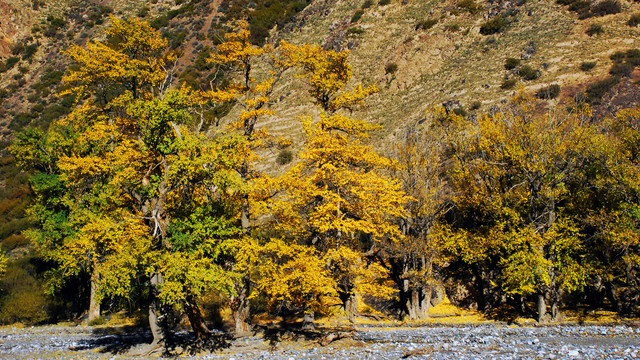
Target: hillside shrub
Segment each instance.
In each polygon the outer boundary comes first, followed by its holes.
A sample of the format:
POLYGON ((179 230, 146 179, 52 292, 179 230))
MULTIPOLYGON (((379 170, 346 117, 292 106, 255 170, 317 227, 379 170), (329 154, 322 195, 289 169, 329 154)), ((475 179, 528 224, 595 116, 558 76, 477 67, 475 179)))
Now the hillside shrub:
POLYGON ((362 9, 358 9, 353 15, 350 21, 352 23, 354 23, 360 20, 363 15, 364 15, 365 11, 362 9))
POLYGON ((373 5, 373 1, 371 0, 367 0, 362 4, 361 8, 364 9, 371 7, 373 5))
POLYGON ((511 58, 507 58, 504 65, 505 69, 510 70, 511 70, 521 65, 521 61, 520 59, 509 57, 511 58))
POLYGON ((503 16, 499 16, 489 20, 485 22, 481 25, 480 32, 483 35, 489 35, 498 33, 503 31, 510 22, 503 16))
POLYGON ((359 35, 365 33, 365 30, 356 26, 355 26, 348 28, 347 33, 349 35, 359 35))
POLYGON ((448 31, 455 32, 459 31, 460 29, 460 25, 457 23, 453 23, 448 25, 447 25, 445 29, 448 31))
POLYGON ((20 58, 16 56, 12 56, 12 57, 7 58, 4 63, 5 64, 0 65, 0 73, 5 72, 13 68, 20 60, 20 58))
POLYGON ((480 101, 475 101, 471 103, 470 108, 472 110, 477 110, 481 108, 482 104, 480 101))
POLYGON ((482 7, 473 0, 460 0, 456 3, 457 7, 462 9, 470 13, 471 14, 476 14, 482 10, 482 7))
POLYGON ((596 60, 591 62, 582 62, 579 68, 583 71, 586 72, 592 70, 597 64, 596 60))
POLYGON ((518 73, 523 79, 528 80, 533 80, 537 79, 540 75, 540 74, 539 70, 537 70, 528 65, 524 65, 526 66, 522 66, 519 70, 518 73))
POLYGON ((603 16, 607 15, 620 13, 622 10, 620 3, 616 0, 604 0, 599 2, 594 6, 592 6, 591 11, 594 15, 599 16, 603 16))
POLYGON ((591 24, 589 28, 585 31, 586 34, 590 36, 599 35, 603 33, 604 33, 604 29, 602 25, 598 24, 591 24))
POLYGON ((385 75, 390 74, 394 74, 396 73, 398 69, 398 65, 395 63, 387 63, 385 67, 385 75))
POLYGON ((415 30, 427 30, 431 28, 438 23, 438 19, 432 18, 429 19, 421 20, 417 22, 415 26, 415 30))
POLYGON ((610 74, 614 76, 626 77, 630 77, 634 69, 634 67, 632 64, 620 62, 615 62, 612 66, 609 71, 610 74))
POLYGON ((513 79, 505 79, 502 83, 500 87, 501 89, 506 90, 514 88, 517 82, 517 80, 512 78, 513 79))
POLYGON ((599 104, 602 98, 614 87, 620 82, 620 78, 616 77, 610 77, 605 79, 597 81, 588 85, 585 91, 586 99, 589 103, 594 104, 599 104))
POLYGON ((626 54, 625 61, 629 64, 633 65, 634 66, 640 66, 640 49, 631 49, 626 52, 626 54))
POLYGON ((276 160, 278 164, 283 165, 285 165, 289 163, 293 160, 293 152, 288 149, 284 149, 280 151, 280 152, 277 156, 276 160))
POLYGON ((379 6, 384 6, 389 4, 390 2, 390 0, 380 0, 378 3, 379 6))
POLYGON ((560 93, 560 89, 561 91, 560 85, 556 84, 553 84, 546 87, 539 89, 536 93, 536 97, 548 100, 556 98, 560 93))
POLYGON ((616 51, 616 52, 611 55, 610 54, 610 59, 615 62, 622 62, 627 57, 626 52, 622 51, 616 51))
POLYGON ((629 20, 628 20, 627 24, 632 27, 638 27, 636 26, 640 25, 640 13, 636 13, 631 15, 629 20))

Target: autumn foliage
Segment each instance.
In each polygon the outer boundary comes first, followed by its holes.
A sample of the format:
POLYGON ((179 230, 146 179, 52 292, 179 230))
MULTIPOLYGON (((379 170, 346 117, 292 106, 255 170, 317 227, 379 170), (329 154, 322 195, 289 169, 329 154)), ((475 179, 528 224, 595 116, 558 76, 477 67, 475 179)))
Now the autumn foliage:
MULTIPOLYGON (((54 265, 47 274, 47 290, 51 295, 70 282, 85 278, 91 290, 90 319, 100 315, 100 302, 145 298, 155 346, 166 342, 168 313, 184 314, 201 340, 212 335, 201 304, 211 296, 228 301, 238 333, 251 329, 251 312, 257 309, 274 316, 305 318, 305 326, 313 326, 314 315, 342 314, 354 322, 364 298, 374 297, 396 309, 394 314, 414 321, 428 317, 433 295, 460 278, 472 278, 482 297, 473 301, 486 312, 505 304, 542 322, 557 316, 569 297, 590 290, 609 294, 608 304, 625 314, 637 312, 640 290, 638 274, 640 115, 637 109, 622 110, 616 117, 596 123, 587 104, 577 104, 568 115, 540 114, 534 97, 520 92, 505 109, 472 120, 440 108, 431 109, 426 120, 397 134, 393 148, 386 155, 371 146, 370 135, 381 127, 354 117, 379 90, 374 86, 359 84, 353 79, 348 52, 283 42, 259 47, 252 43, 247 21, 234 21, 220 43, 202 60, 223 72, 226 80, 203 91, 175 85, 173 68, 176 58, 163 37, 144 21, 112 19, 104 40, 72 47, 65 52, 74 63, 64 75, 65 93, 76 97, 73 112, 51 124, 47 132, 30 128, 17 135, 11 150, 19 165, 28 172, 35 200, 28 213, 35 226, 25 233, 44 259, 54 265), (275 114, 270 106, 276 86, 293 77, 301 79, 315 109, 300 118, 306 138, 281 175, 272 176, 260 170, 260 151, 289 141, 267 132, 260 121, 275 114), (236 108, 223 119, 216 116, 219 106, 236 108)), ((6 267, 0 257, 0 275, 6 267)))

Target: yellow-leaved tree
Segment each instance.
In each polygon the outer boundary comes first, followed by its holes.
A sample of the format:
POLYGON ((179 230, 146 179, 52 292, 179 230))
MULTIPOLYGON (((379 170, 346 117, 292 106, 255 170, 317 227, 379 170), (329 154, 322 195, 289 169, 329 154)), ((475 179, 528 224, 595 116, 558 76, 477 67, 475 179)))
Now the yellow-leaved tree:
MULTIPOLYGON (((385 283, 388 271, 374 259, 382 241, 397 241, 401 235, 395 219, 404 215, 403 205, 407 200, 399 183, 386 175, 394 163, 365 144, 369 132, 379 127, 345 115, 343 110, 351 110, 363 105, 366 97, 376 92, 376 88, 357 85, 349 92, 345 88, 351 78, 351 69, 348 63, 348 52, 326 51, 317 46, 302 46, 295 48, 289 44, 282 45, 289 48, 287 62, 295 65, 302 70, 301 76, 307 79, 311 96, 322 111, 317 120, 305 115, 302 120, 307 139, 299 155, 300 161, 274 182, 265 182, 263 195, 266 200, 265 205, 277 220, 276 229, 284 231, 293 242, 291 246, 311 246, 323 260, 335 283, 337 293, 351 321, 357 312, 357 293, 387 296, 393 291, 385 283)), ((313 305, 306 308, 307 322, 311 320, 313 305)), ((318 300, 310 295, 307 300, 310 305, 318 300)))
POLYGON ((545 321, 547 300, 551 302, 552 318, 557 319, 562 293, 581 289, 586 283, 589 265, 582 260, 585 251, 583 235, 571 212, 583 178, 581 170, 592 152, 594 129, 584 120, 589 117, 579 111, 564 117, 536 113, 534 100, 521 93, 514 98, 512 110, 482 116, 476 123, 466 122, 453 113, 441 119, 461 131, 452 133, 450 142, 456 163, 449 173, 454 192, 455 219, 439 230, 442 249, 451 256, 449 262, 459 261, 479 267, 496 268, 501 272, 500 284, 504 293, 523 296, 537 295, 539 321, 545 321))
POLYGON ((233 256, 237 238, 241 235, 240 220, 241 179, 235 170, 241 166, 245 141, 242 137, 222 136, 212 139, 205 137, 200 121, 194 116, 194 109, 235 99, 235 89, 200 91, 171 88, 173 55, 166 51, 167 41, 147 23, 135 19, 128 21, 111 18, 111 26, 106 30, 107 40, 90 42, 86 48, 72 47, 67 53, 76 64, 64 78, 70 92, 78 95, 78 104, 71 114, 53 124, 47 137, 21 135, 13 148, 16 158, 27 168, 32 158, 45 159, 35 163, 56 181, 34 191, 39 200, 32 213, 45 209, 37 218, 41 226, 32 236, 44 251, 51 251, 51 259, 59 263, 62 271, 82 267, 90 269, 100 297, 129 296, 132 282, 142 277, 148 282, 150 295, 149 320, 155 345, 163 344, 166 329, 161 328, 161 315, 165 307, 172 306, 186 313, 198 338, 206 337, 209 333, 196 301, 211 290, 232 296, 236 276, 226 264, 233 256), (54 226, 46 214, 58 215, 64 219, 54 226), (58 197, 51 197, 52 189, 62 188, 58 197), (64 211, 52 211, 63 205, 64 211))

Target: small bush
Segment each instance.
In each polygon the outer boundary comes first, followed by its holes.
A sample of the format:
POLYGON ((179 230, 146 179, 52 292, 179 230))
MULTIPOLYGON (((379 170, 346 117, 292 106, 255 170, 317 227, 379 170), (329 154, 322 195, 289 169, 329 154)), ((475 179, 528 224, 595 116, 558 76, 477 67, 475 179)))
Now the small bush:
POLYGON ((366 12, 362 9, 358 9, 353 15, 350 21, 352 23, 354 23, 360 20, 360 19, 364 14, 366 12))
POLYGON ((106 324, 107 321, 105 317, 101 316, 97 318, 87 323, 89 324, 86 325, 93 326, 97 326, 106 324))
POLYGON ((467 116, 467 112, 463 107, 459 107, 452 110, 453 113, 460 116, 464 118, 465 117, 467 116))
POLYGON ((457 23, 454 23, 447 25, 446 28, 447 31, 456 32, 460 30, 460 25, 457 23))
POLYGON ((540 72, 537 70, 528 65, 524 65, 526 66, 522 66, 519 70, 518 73, 523 79, 528 80, 533 80, 537 79, 540 75, 540 72))
POLYGON ((632 49, 627 51, 625 61, 629 64, 633 65, 634 66, 640 66, 640 49, 632 49))
POLYGON ((502 83, 500 87, 501 87, 501 89, 505 90, 514 88, 517 82, 517 80, 515 79, 505 79, 502 83))
POLYGON ((138 17, 143 18, 147 17, 150 11, 150 8, 146 6, 144 6, 138 10, 137 15, 138 17))
POLYGON ((615 62, 621 62, 627 57, 626 52, 622 51, 618 51, 610 55, 610 59, 615 62))
POLYGON ((597 64, 598 63, 594 61, 592 62, 582 62, 579 69, 585 72, 592 70, 597 64))
POLYGON ((283 149, 277 156, 276 160, 278 164, 283 165, 290 163, 293 159, 293 154, 290 150, 286 149, 283 149))
POLYGON ((592 13, 597 16, 601 16, 620 13, 622 10, 620 3, 616 0, 603 0, 591 8, 592 13))
POLYGON ((431 28, 438 23, 438 19, 430 18, 432 19, 427 19, 419 21, 416 23, 415 30, 427 30, 431 28))
POLYGON ((521 65, 521 61, 520 59, 509 57, 511 58, 507 58, 504 65, 505 69, 510 70, 511 70, 521 65))
POLYGON ((609 92, 613 87, 617 85, 621 80, 617 77, 610 77, 605 79, 589 84, 585 90, 585 94, 588 102, 594 104, 599 104, 603 96, 609 92))
POLYGON ((590 36, 599 35, 603 33, 604 33, 604 29, 602 25, 598 24, 592 24, 585 32, 586 34, 590 36))
POLYGON ((385 75, 390 74, 394 74, 396 73, 398 69, 398 65, 395 63, 388 63, 385 67, 385 75))
POLYGON ((366 31, 364 29, 354 26, 355 27, 351 27, 347 30, 347 34, 350 35, 357 35, 362 34, 366 31))
POLYGON ((373 1, 371 0, 367 0, 362 4, 361 8, 364 9, 371 7, 373 5, 373 1))
POLYGON ((627 24, 632 27, 638 27, 636 26, 640 25, 640 13, 636 13, 636 14, 631 15, 629 20, 628 20, 627 24))
POLYGON ((629 77, 630 77, 634 69, 634 66, 628 63, 627 63, 618 62, 613 64, 609 71, 610 74, 614 76, 629 77))
POLYGON ((379 6, 384 6, 389 4, 390 2, 390 0, 380 0, 378 3, 379 6))
POLYGON ((495 18, 487 21, 481 25, 480 32, 483 35, 489 35, 498 33, 503 31, 505 27, 510 23, 504 16, 499 16, 495 18))
POLYGON ((482 10, 482 7, 479 5, 473 0, 459 0, 456 5, 460 8, 465 10, 471 14, 476 14, 482 10))
POLYGON ((473 110, 477 110, 481 108, 482 104, 480 101, 475 101, 470 105, 470 109, 473 110))
POLYGON ((556 98, 560 93, 561 87, 557 84, 552 84, 552 85, 545 87, 541 89, 536 92, 536 97, 540 98, 541 99, 547 99, 547 100, 556 98))

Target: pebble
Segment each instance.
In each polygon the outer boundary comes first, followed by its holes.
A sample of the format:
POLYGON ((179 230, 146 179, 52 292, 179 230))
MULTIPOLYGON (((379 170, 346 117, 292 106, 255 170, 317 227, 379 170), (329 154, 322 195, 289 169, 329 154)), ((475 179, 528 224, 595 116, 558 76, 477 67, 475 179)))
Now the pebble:
MULTIPOLYGON (((579 326, 565 325, 540 327, 526 326, 508 326, 485 324, 481 325, 447 326, 434 325, 429 327, 401 328, 383 328, 372 326, 362 326, 353 338, 362 345, 353 349, 337 343, 326 347, 288 346, 269 351, 260 350, 249 353, 219 353, 196 356, 180 356, 186 359, 285 359, 289 360, 306 359, 399 359, 411 352, 417 354, 410 359, 454 359, 465 358, 506 360, 511 359, 635 359, 640 353, 640 333, 637 329, 626 326, 579 326)), ((0 359, 126 359, 126 355, 102 350, 109 345, 117 345, 124 341, 119 334, 94 335, 91 328, 81 327, 44 326, 31 328, 0 327, 0 359)), ((261 338, 254 337, 237 341, 239 345, 245 346, 262 342, 261 338)), ((138 334, 142 339, 149 338, 149 333, 138 334)))

